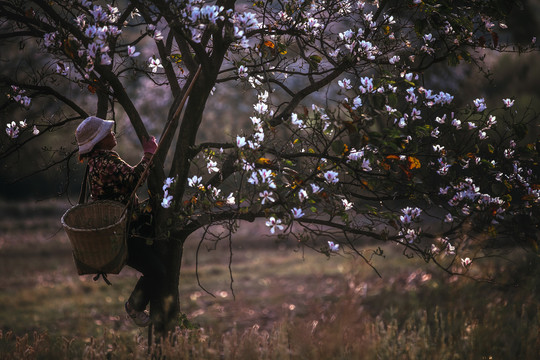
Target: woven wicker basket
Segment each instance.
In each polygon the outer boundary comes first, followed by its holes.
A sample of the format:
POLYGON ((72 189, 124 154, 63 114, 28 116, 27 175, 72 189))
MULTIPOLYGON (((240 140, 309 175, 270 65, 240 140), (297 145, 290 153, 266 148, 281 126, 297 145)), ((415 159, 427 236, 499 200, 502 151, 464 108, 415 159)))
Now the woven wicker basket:
POLYGON ((112 201, 96 201, 90 203, 80 204, 71 208, 62 216, 61 221, 73 248, 73 255, 79 275, 106 273, 119 274, 127 259, 126 234, 126 214, 124 210, 125 206, 121 203, 112 201))

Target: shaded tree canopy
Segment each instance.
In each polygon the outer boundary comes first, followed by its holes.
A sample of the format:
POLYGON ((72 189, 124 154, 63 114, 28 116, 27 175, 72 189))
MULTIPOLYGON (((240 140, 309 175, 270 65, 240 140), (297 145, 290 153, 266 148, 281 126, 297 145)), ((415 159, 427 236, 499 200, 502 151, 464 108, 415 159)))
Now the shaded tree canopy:
MULTIPOLYGON (((363 257, 369 265, 372 254, 382 254, 379 248, 370 253, 362 249, 366 241, 395 242, 409 255, 418 255, 451 273, 466 273, 472 265, 502 246, 518 244, 535 251, 539 194, 536 141, 529 132, 538 119, 533 107, 509 97, 490 105, 480 96, 459 107, 446 89, 426 84, 425 76, 436 63, 455 65, 466 62, 480 67, 486 52, 536 52, 536 43, 508 44, 506 17, 518 3, 509 1, 274 1, 116 1, 112 2, 84 1, 0 1, 0 34, 4 67, 0 76, 0 86, 7 95, 0 105, 1 114, 28 113, 25 121, 4 121, 7 129, 0 140, 0 161, 5 161, 57 129, 75 124, 92 114, 131 126, 139 140, 149 136, 148 128, 163 129, 168 123, 173 130, 160 138, 160 148, 148 183, 159 227, 158 240, 171 277, 163 298, 172 297, 164 317, 168 322, 178 310, 177 295, 183 241, 194 232, 203 228, 205 240, 228 239, 242 220, 264 219, 269 233, 294 238, 300 246, 307 246, 326 254, 348 253, 363 257), (246 127, 232 138, 217 131, 208 142, 197 141, 205 126, 205 111, 214 93, 234 87, 244 87, 246 96, 237 100, 253 108, 246 127), (170 97, 167 117, 147 120, 135 101, 134 88, 151 81, 155 89, 145 88, 147 98, 163 87, 170 97), (181 114, 176 111, 198 69, 202 70, 181 114), (213 225, 223 225, 226 232, 213 232, 213 225), (29 48, 37 57, 27 57, 29 48)), ((75 147, 68 139, 51 157, 50 164, 74 164, 75 147)))

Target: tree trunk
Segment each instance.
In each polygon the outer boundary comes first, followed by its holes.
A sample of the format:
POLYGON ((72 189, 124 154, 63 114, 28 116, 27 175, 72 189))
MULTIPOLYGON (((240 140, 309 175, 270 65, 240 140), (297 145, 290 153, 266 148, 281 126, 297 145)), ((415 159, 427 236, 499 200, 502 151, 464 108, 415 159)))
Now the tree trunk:
POLYGON ((154 302, 150 304, 151 315, 156 338, 160 338, 167 335, 167 333, 174 330, 179 324, 180 311, 179 292, 179 283, 184 241, 186 237, 170 237, 166 240, 157 242, 158 249, 165 265, 167 273, 167 277, 161 284, 161 288, 158 293, 154 302))

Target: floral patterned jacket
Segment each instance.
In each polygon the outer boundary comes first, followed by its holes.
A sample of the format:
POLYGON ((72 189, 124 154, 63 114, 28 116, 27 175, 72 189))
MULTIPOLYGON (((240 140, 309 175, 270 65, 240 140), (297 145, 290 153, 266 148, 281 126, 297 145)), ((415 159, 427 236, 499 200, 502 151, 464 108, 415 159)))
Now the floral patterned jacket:
POLYGON ((90 188, 90 192, 92 200, 112 200, 127 203, 127 202, 137 183, 149 163, 149 159, 145 156, 134 168, 121 159, 115 151, 109 150, 94 150, 90 155, 88 160, 90 188))

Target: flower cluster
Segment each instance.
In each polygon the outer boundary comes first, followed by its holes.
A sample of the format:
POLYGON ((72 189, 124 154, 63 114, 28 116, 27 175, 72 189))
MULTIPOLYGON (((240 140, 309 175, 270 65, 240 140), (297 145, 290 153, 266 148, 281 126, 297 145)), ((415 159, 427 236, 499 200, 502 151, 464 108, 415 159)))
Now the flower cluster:
MULTIPOLYGON (((20 120, 17 124, 15 121, 9 122, 6 124, 6 128, 5 130, 7 135, 12 139, 16 139, 19 135, 21 130, 26 128, 28 125, 25 118, 25 120, 21 121, 20 120)), ((37 136, 40 132, 35 124, 33 127, 32 133, 37 136)))
POLYGON ((439 245, 435 244, 431 244, 431 252, 433 255, 437 255, 441 253, 441 251, 442 251, 444 255, 455 255, 455 250, 456 250, 455 246, 452 245, 447 237, 443 238, 438 238, 439 245))
POLYGON ((160 205, 164 208, 169 208, 171 205, 173 199, 173 195, 169 195, 169 189, 174 182, 174 178, 169 177, 165 179, 164 184, 162 188, 164 192, 163 199, 160 205))
POLYGON ((30 107, 31 103, 31 98, 25 95, 26 91, 26 90, 20 88, 20 87, 13 85, 11 85, 11 93, 7 95, 9 99, 10 99, 15 102, 27 109, 30 107))
MULTIPOLYGON (((88 45, 79 44, 79 48, 77 53, 78 57, 86 59, 86 77, 92 72, 96 63, 103 65, 111 65, 113 60, 110 54, 109 41, 119 36, 123 31, 113 24, 117 23, 120 12, 117 7, 109 5, 105 8, 100 5, 94 5, 90 10, 91 2, 83 1, 82 5, 89 8, 90 18, 83 14, 78 16, 75 20, 79 28, 84 34, 88 41, 88 45)), ((133 48, 132 53, 135 53, 133 48)))

